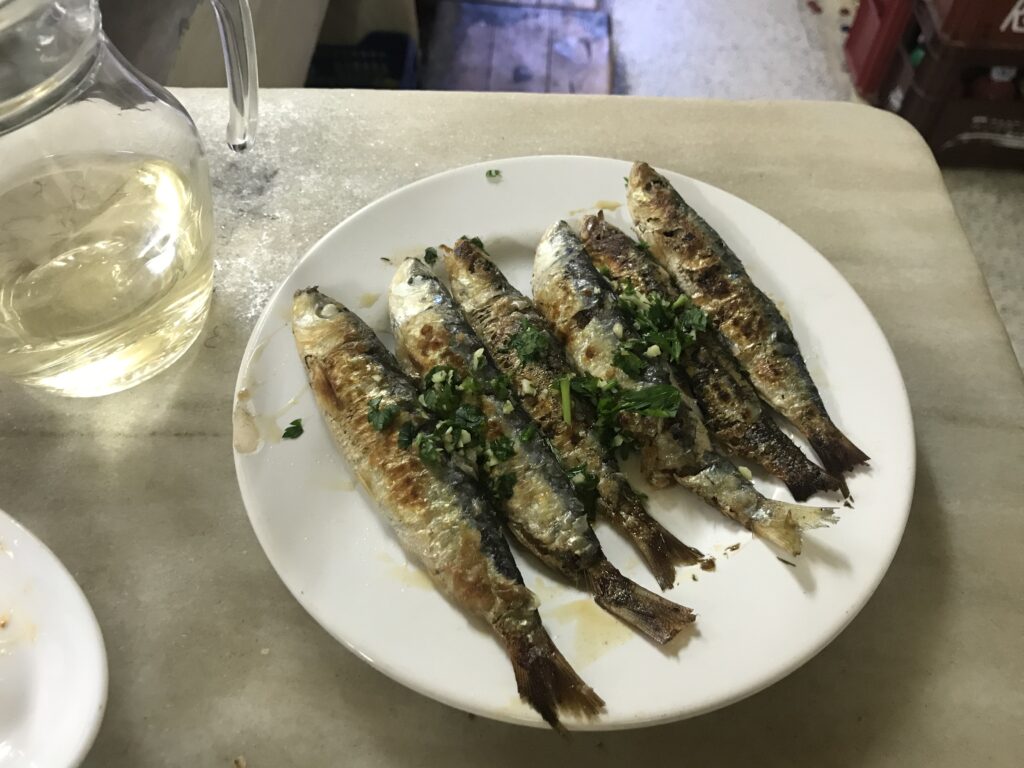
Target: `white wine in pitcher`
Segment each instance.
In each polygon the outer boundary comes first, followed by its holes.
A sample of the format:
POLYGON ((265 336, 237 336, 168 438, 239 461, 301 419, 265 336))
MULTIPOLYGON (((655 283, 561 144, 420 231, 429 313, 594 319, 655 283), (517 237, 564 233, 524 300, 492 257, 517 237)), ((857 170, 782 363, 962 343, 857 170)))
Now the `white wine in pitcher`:
POLYGON ((70 395, 99 395, 123 389, 170 364, 184 352, 199 333, 209 305, 212 283, 212 227, 211 200, 204 159, 185 172, 160 159, 122 153, 47 159, 37 168, 30 167, 0 190, 0 373, 70 395))

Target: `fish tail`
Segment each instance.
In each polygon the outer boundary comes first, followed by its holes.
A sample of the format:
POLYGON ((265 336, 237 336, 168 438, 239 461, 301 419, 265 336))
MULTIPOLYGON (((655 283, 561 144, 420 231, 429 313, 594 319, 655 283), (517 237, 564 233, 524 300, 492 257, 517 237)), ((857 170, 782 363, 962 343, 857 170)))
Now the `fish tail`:
POLYGON ((538 625, 526 632, 509 633, 504 637, 506 648, 512 664, 520 697, 539 713, 552 728, 564 734, 565 730, 559 719, 559 713, 592 717, 602 711, 606 703, 578 675, 559 651, 544 628, 538 625))
POLYGON ((808 439, 826 469, 834 474, 839 474, 850 471, 856 466, 868 461, 869 457, 836 428, 832 428, 819 433, 808 435, 808 439))
POLYGON ((788 473, 783 479, 790 492, 796 501, 804 501, 817 492, 828 491, 839 491, 845 497, 849 497, 849 491, 845 480, 840 476, 834 475, 808 461, 807 466, 802 468, 799 472, 788 473))
POLYGON ((625 577, 606 559, 602 559, 586 571, 588 583, 598 605, 660 644, 665 644, 695 619, 695 615, 690 608, 672 602, 647 590, 625 577))
POLYGON ((739 455, 755 461, 772 474, 782 480, 797 501, 804 501, 815 493, 825 491, 840 491, 846 498, 849 494, 845 480, 823 469, 812 461, 778 428, 767 414, 763 413, 761 418, 746 427, 739 436, 728 433, 718 435, 726 447, 739 455))
POLYGON ((609 517, 632 542, 639 552, 661 588, 665 591, 675 585, 676 567, 680 565, 693 565, 707 560, 703 553, 678 539, 648 513, 636 494, 625 490, 620 497, 619 502, 609 513, 609 517))
POLYGON ((778 546, 793 555, 799 555, 802 548, 802 534, 804 530, 828 526, 837 521, 834 509, 830 508, 799 505, 761 497, 757 509, 751 518, 750 526, 754 533, 778 546))

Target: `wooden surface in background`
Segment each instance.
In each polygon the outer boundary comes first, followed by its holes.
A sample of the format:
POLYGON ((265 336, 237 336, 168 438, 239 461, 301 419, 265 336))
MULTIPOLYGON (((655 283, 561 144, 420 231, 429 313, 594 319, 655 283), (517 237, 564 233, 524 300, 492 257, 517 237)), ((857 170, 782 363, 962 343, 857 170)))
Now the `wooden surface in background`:
MULTIPOLYGON (((429 42, 425 87, 432 90, 508 91, 568 93, 610 93, 611 74, 608 15, 603 12, 573 8, 527 7, 522 3, 516 5, 469 3, 446 0, 438 6, 432 37, 429 42)), ((575 5, 594 6, 590 0, 575 0, 575 5)))

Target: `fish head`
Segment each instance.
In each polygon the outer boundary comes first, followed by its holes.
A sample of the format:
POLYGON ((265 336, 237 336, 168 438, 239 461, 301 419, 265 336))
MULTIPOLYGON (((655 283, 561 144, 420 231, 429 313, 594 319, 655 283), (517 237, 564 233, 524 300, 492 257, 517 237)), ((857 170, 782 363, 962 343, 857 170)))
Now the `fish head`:
POLYGON ((389 316, 396 341, 397 356, 406 371, 414 375, 420 375, 436 365, 444 363, 447 348, 453 344, 452 326, 457 325, 459 316, 447 291, 430 269, 416 258, 409 258, 400 265, 391 282, 388 297, 389 316))
POLYGON ((582 249, 579 240, 567 222, 563 220, 559 220, 549 227, 542 236, 535 253, 533 269, 533 278, 535 282, 549 272, 563 264, 582 249))
POLYGON ((628 178, 627 191, 627 203, 638 230, 642 233, 653 226, 655 229, 661 216, 659 212, 661 208, 671 201, 674 191, 667 179, 645 162, 635 162, 632 167, 628 178))
POLYGON ((298 290, 294 295, 292 310, 292 329, 297 342, 305 355, 325 356, 337 347, 341 341, 355 332, 359 331, 363 324, 351 311, 340 302, 320 292, 317 286, 298 290))
POLYGON ((593 249, 613 246, 619 248, 634 246, 637 244, 624 232, 604 219, 604 212, 600 211, 597 215, 589 215, 584 218, 581 227, 581 241, 593 257, 593 249))
POLYGON ((464 237, 456 242, 453 249, 443 245, 440 249, 455 300, 466 312, 473 313, 488 305, 500 296, 510 291, 509 284, 504 276, 483 250, 470 240, 464 237))
POLYGON ((408 258, 400 264, 391 281, 388 294, 388 309, 392 327, 396 334, 414 318, 440 302, 442 288, 436 277, 424 263, 416 258, 408 258))

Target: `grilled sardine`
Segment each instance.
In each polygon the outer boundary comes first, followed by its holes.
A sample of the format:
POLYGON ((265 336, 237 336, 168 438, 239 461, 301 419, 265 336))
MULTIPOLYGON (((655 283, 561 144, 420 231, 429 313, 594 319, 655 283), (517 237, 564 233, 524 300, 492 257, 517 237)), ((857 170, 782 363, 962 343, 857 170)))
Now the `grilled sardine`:
POLYGON ((399 446, 399 429, 418 422, 418 390, 369 328, 342 305, 312 288, 297 292, 293 304, 293 332, 316 399, 335 442, 406 550, 420 561, 438 588, 459 606, 486 621, 504 643, 513 666, 520 696, 554 727, 560 729, 559 712, 592 716, 604 707, 602 700, 582 681, 552 643, 540 620, 534 595, 525 586, 493 510, 479 495, 473 481, 446 461, 428 464, 415 452, 399 446), (386 421, 367 418, 371 412, 390 414, 386 421))
POLYGON ((510 379, 513 390, 520 392, 520 404, 535 421, 567 471, 583 501, 592 493, 596 513, 611 522, 637 546, 662 589, 674 585, 676 564, 695 564, 703 559, 701 553, 679 541, 647 513, 642 501, 619 470, 614 456, 602 446, 591 427, 595 420, 593 410, 583 400, 561 392, 561 382, 572 373, 560 344, 531 301, 513 287, 480 247, 463 237, 452 248, 441 248, 455 301, 502 373, 510 379))
MULTIPOLYGON (((568 359, 579 374, 632 391, 665 386, 672 378, 657 356, 648 357, 640 375, 627 375, 616 355, 621 343, 629 339, 628 321, 619 311, 609 283, 601 276, 570 227, 564 221, 556 223, 545 234, 536 252, 532 284, 536 308, 547 318, 566 347, 568 359)), ((824 526, 834 521, 833 510, 785 503, 763 497, 732 463, 715 453, 692 400, 683 395, 675 418, 639 417, 622 425, 641 447, 641 464, 650 481, 663 486, 673 481, 693 491, 712 506, 764 538, 797 555, 802 545, 801 529, 824 526)))
MULTIPOLYGON (((688 381, 712 435, 727 451, 759 464, 784 482, 796 500, 803 501, 818 491, 845 490, 845 484, 810 461, 778 427, 738 368, 727 349, 718 339, 713 329, 695 330, 693 343, 682 348, 678 361, 670 364, 678 376, 688 381)), ((580 236, 587 252, 596 266, 618 286, 629 286, 643 301, 657 297, 670 307, 676 306, 681 295, 669 276, 649 255, 646 251, 622 231, 605 221, 602 214, 584 218, 580 236)))
MULTIPOLYGON (((504 380, 484 350, 484 346, 455 305, 449 293, 420 261, 408 258, 395 273, 389 293, 389 310, 400 360, 407 370, 424 376, 426 386, 444 387, 444 377, 451 373, 458 377, 461 390, 482 414, 486 444, 474 449, 482 477, 515 537, 549 567, 591 591, 599 605, 659 643, 665 643, 695 618, 690 610, 651 593, 623 576, 607 559, 570 480, 527 415, 505 389, 504 380)), ((428 389, 424 396, 438 399, 438 388, 428 389)), ((443 399, 448 399, 448 391, 442 389, 443 399)))
POLYGON ((839 474, 867 461, 869 457, 853 444, 830 419, 789 326, 774 303, 752 282, 740 260, 718 235, 681 197, 666 179, 645 163, 634 163, 628 179, 628 205, 638 233, 681 290, 705 311, 762 397, 806 436, 828 471, 839 474))

